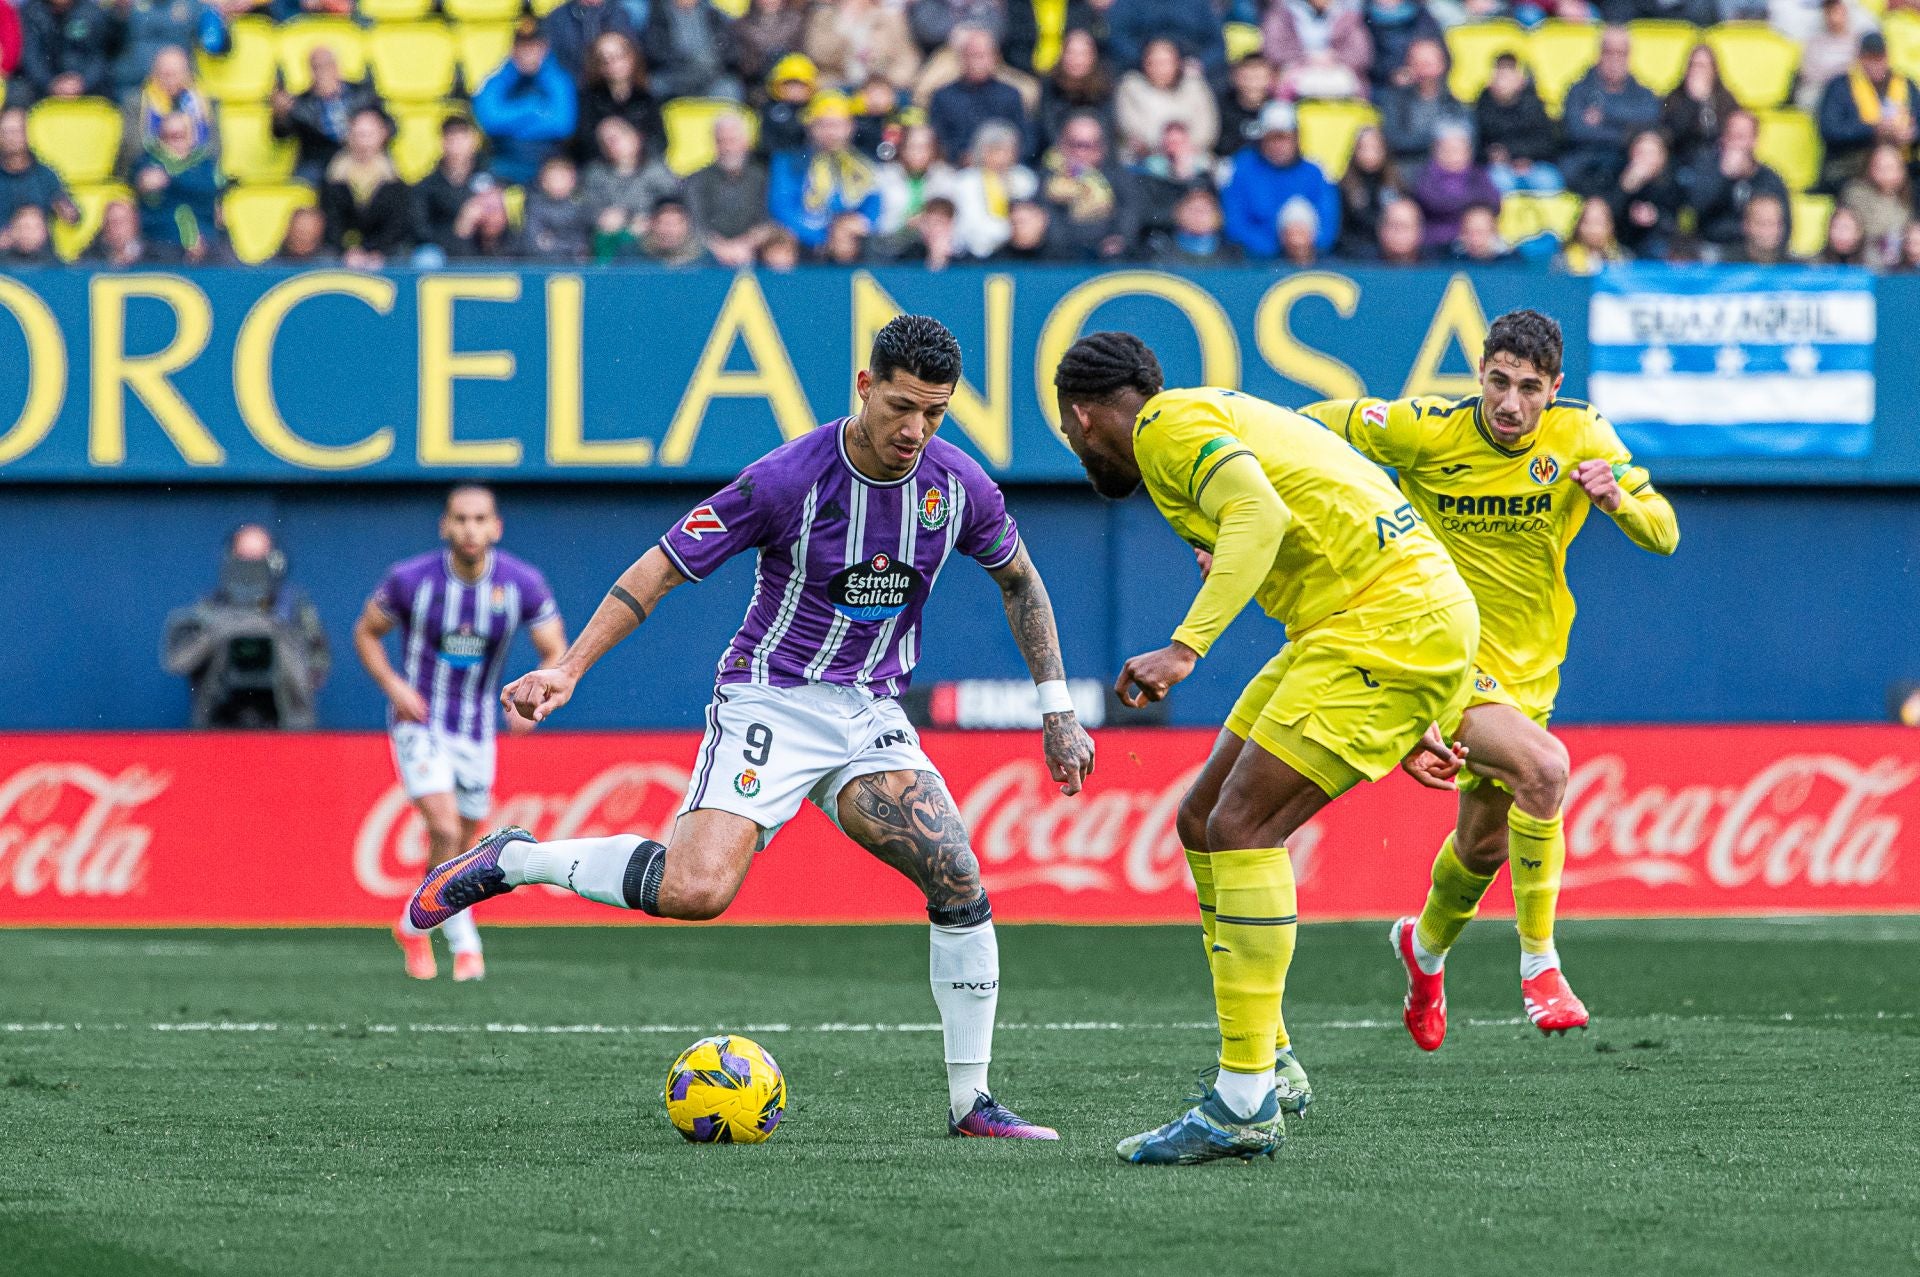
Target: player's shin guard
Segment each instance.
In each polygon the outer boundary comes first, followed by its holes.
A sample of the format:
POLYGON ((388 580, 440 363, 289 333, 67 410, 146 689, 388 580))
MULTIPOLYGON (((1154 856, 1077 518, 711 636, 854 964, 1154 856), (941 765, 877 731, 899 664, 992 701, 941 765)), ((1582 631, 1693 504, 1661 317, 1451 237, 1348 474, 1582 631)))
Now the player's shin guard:
POLYGON ((1432 865, 1430 891, 1416 924, 1415 937, 1418 948, 1443 957, 1476 914, 1482 898, 1492 883, 1494 875, 1481 875, 1471 872, 1457 856, 1454 834, 1449 833, 1432 865))
POLYGON ((1217 1013, 1222 1033, 1221 1068, 1238 1074, 1261 1074, 1273 1069, 1281 1025, 1281 1006, 1287 970, 1294 950, 1297 918, 1295 883, 1288 852, 1281 847, 1212 852, 1216 907, 1211 959, 1217 1013))
POLYGON ((1554 952, 1554 922, 1566 852, 1562 815, 1557 813, 1548 820, 1533 816, 1514 806, 1508 812, 1509 861, 1516 912, 1516 924, 1523 954, 1546 955, 1554 952))
POLYGON ((988 901, 983 891, 974 903, 951 908, 930 907, 930 980, 933 996, 942 1021, 951 1115, 957 1121, 971 1111, 978 1095, 988 1093, 988 1074, 999 987, 998 949, 988 901))
POLYGON ((500 868, 510 885, 542 884, 564 887, 591 901, 659 915, 657 899, 667 849, 659 843, 628 834, 595 838, 566 839, 540 843, 516 843, 501 854, 500 868))

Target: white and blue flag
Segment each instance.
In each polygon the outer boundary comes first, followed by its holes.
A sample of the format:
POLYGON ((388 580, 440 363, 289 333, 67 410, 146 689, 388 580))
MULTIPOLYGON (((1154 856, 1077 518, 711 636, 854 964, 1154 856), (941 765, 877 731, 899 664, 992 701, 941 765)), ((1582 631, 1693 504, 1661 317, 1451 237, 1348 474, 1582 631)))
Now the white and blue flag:
POLYGON ((1875 408, 1874 350, 1877 319, 1873 276, 1862 269, 1634 266, 1609 269, 1594 278, 1590 309, 1588 398, 1614 425, 1635 456, 1740 457, 1857 457, 1870 452, 1875 408))

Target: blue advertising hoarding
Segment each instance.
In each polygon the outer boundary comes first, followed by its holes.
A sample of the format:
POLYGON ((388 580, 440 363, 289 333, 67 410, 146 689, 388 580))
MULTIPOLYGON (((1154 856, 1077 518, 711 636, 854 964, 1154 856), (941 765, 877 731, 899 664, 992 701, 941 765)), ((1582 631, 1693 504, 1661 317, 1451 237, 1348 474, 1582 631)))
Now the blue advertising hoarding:
MULTIPOLYGON (((620 271, 386 272, 242 270, 126 274, 38 271, 1 276, 0 481, 162 481, 443 480, 454 477, 717 482, 782 441, 847 411, 872 332, 903 308, 938 315, 958 333, 968 361, 947 431, 1006 481, 1075 480, 1079 470, 1052 427, 1051 366, 1079 332, 1110 326, 1137 331, 1159 351, 1170 382, 1227 385, 1288 403, 1355 394, 1472 393, 1471 369, 1490 316, 1523 304, 1555 314, 1568 334, 1566 394, 1588 393, 1590 283, 1582 279, 1520 271, 1092 271, 1065 269, 809 272, 781 275, 620 271)), ((1639 429, 1632 439, 1669 480, 1897 482, 1920 479, 1920 439, 1884 415, 1841 441, 1773 432, 1778 449, 1694 445, 1705 436, 1639 429)), ((1882 405, 1910 402, 1920 372, 1871 339, 1845 353, 1882 405)), ((1878 289, 1881 328, 1920 308, 1920 281, 1882 279, 1862 285, 1842 271, 1850 290, 1878 289)), ((1602 357, 1639 376, 1647 350, 1613 342, 1602 357)))

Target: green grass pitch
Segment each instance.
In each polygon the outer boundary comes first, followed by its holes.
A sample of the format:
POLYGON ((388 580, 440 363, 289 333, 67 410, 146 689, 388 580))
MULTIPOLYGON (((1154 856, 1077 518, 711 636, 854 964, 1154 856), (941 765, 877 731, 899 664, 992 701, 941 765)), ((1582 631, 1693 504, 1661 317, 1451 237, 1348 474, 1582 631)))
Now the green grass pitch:
POLYGON ((1113 1141, 1170 1117, 1214 1046, 1197 929, 1001 927, 1003 986, 994 1080, 1006 1101, 1064 1131, 1057 1146, 948 1140, 923 928, 492 930, 484 985, 411 984, 386 936, 368 932, 0 932, 0 1274, 450 1275, 741 1272, 1488 1274, 1888 1274, 1920 1271, 1920 963, 1920 918, 1566 924, 1561 947, 1596 1018, 1592 1031, 1548 1041, 1520 1022, 1512 931, 1491 921, 1471 930, 1451 963, 1452 1034, 1441 1053, 1421 1056, 1397 1023, 1401 982, 1378 924, 1305 927, 1290 984, 1287 1016, 1320 1098, 1275 1161, 1164 1170, 1119 1165, 1113 1141), (666 1125, 659 1091, 668 1063, 696 1035, 750 1029, 785 1067, 792 1093, 786 1123, 764 1147, 690 1147, 666 1125))

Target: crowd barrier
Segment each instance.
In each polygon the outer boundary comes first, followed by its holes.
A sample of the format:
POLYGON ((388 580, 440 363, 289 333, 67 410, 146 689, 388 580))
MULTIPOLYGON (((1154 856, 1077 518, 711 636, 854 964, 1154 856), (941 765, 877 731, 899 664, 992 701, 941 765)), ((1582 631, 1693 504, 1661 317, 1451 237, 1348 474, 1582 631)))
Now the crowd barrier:
MULTIPOLYGON (((381 734, 256 735, 108 733, 0 735, 0 926, 281 926, 390 924, 421 874, 425 844, 417 818, 395 782, 387 741, 381 734)), ((1610 727, 1566 730, 1575 766, 1566 804, 1568 855, 1562 910, 1568 917, 1920 911, 1920 734, 1899 727, 1610 727)), ((927 732, 924 744, 951 784, 1002 922, 1192 922, 1192 891, 1173 822, 1181 795, 1212 744, 1205 730, 1098 732, 1099 768, 1083 795, 1064 799, 1046 775, 1034 733, 927 732)), ((561 733, 503 742, 494 823, 518 823, 547 838, 629 832, 666 837, 696 750, 696 733, 561 733)), ((1452 823, 1453 803, 1398 774, 1345 796, 1291 839, 1303 919, 1386 919, 1418 905, 1434 851, 1452 823)), ((764 850, 725 921, 756 923, 909 922, 925 918, 917 891, 807 809, 764 850)), ((487 923, 606 923, 641 919, 541 887, 483 905, 487 923)), ((1504 878, 1484 907, 1485 917, 1511 916, 1504 878)))

